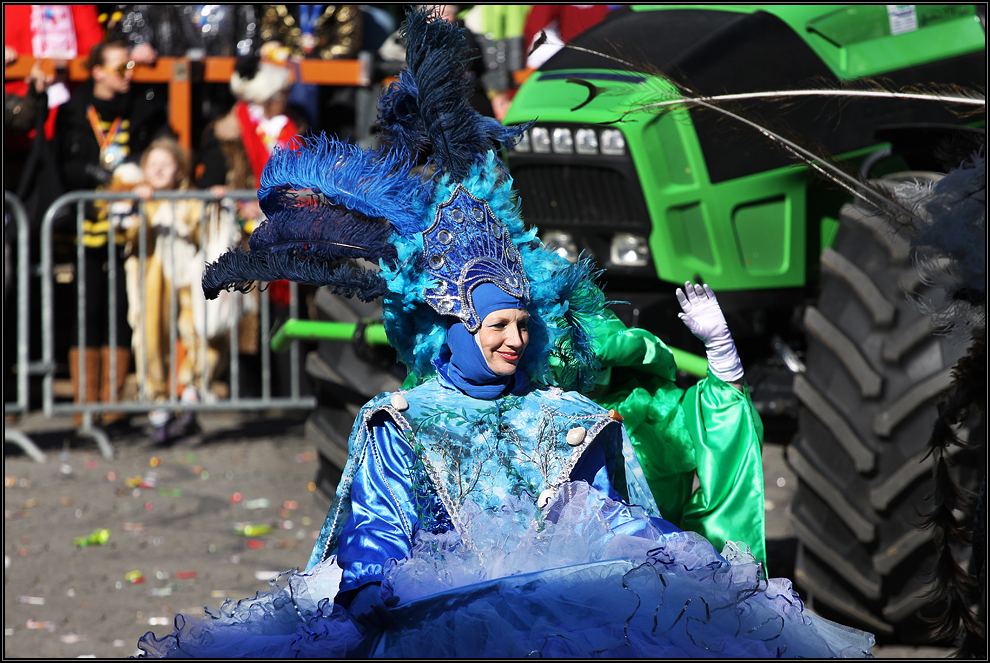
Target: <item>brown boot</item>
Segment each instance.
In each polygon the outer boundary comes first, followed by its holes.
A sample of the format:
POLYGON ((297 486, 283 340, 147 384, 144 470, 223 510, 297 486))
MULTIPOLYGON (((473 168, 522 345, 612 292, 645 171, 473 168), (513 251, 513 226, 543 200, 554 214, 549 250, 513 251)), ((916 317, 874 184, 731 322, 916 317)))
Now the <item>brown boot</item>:
MULTIPOLYGON (((99 398, 99 388, 101 380, 101 371, 100 350, 96 348, 85 348, 84 356, 85 370, 85 403, 96 403, 99 398)), ((80 388, 79 373, 79 351, 77 347, 69 348, 69 363, 71 383, 75 403, 82 402, 83 392, 80 388)), ((83 421, 83 413, 76 413, 73 419, 74 426, 79 427, 83 421)))
MULTIPOLYGON (((109 403, 111 399, 111 385, 115 383, 116 387, 116 402, 123 400, 123 388, 125 380, 130 368, 131 353, 129 349, 118 347, 114 349, 116 353, 116 376, 111 376, 110 370, 111 348, 105 346, 100 349, 102 362, 101 401, 109 403)), ((107 412, 102 415, 102 424, 109 425, 125 420, 129 420, 129 414, 124 412, 107 412)))

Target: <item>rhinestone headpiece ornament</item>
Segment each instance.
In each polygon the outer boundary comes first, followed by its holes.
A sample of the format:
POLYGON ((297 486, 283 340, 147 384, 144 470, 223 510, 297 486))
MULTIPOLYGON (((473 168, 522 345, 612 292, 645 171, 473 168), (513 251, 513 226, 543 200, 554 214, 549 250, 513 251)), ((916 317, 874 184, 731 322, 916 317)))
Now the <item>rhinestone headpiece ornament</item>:
POLYGON ((479 329, 481 322, 474 306, 472 294, 475 287, 483 283, 492 283, 511 296, 527 302, 529 298, 529 283, 523 270, 521 256, 513 242, 508 228, 496 219, 487 201, 475 197, 459 184, 447 200, 439 205, 433 222, 424 233, 424 261, 426 270, 438 283, 427 291, 426 300, 437 313, 458 317, 472 333, 479 329))

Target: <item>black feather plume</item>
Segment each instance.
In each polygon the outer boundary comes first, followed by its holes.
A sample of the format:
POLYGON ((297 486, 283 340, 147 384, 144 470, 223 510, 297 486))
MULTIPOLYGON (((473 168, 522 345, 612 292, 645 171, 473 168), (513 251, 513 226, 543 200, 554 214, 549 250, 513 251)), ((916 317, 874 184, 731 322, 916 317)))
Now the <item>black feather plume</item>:
POLYGON ((387 293, 387 284, 375 271, 361 269, 346 263, 341 264, 315 258, 303 259, 285 252, 248 251, 238 248, 221 255, 217 261, 207 265, 202 281, 204 293, 207 299, 215 299, 222 290, 250 291, 257 281, 272 281, 285 279, 301 283, 331 287, 333 293, 348 297, 356 296, 366 302, 387 293))
POLYGON ((440 18, 425 9, 417 9, 408 13, 404 31, 407 43, 407 67, 380 99, 378 123, 382 130, 382 137, 393 145, 414 152, 421 152, 431 148, 438 167, 456 179, 463 179, 480 155, 516 140, 529 125, 505 127, 494 118, 481 115, 472 108, 468 100, 471 84, 466 74, 471 57, 463 29, 440 18))

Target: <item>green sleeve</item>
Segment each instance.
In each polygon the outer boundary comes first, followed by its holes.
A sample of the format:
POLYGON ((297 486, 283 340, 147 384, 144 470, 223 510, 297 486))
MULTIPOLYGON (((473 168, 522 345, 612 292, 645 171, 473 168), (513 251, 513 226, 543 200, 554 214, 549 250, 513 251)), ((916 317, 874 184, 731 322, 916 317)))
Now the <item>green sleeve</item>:
POLYGON ((762 463, 763 425, 752 403, 747 384, 741 391, 715 377, 709 371, 708 376, 686 391, 682 406, 685 423, 694 443, 696 467, 699 485, 685 505, 682 518, 683 528, 701 533, 720 550, 728 539, 747 543, 755 557, 766 565, 764 481, 762 463))
POLYGON ((765 509, 762 458, 763 427, 745 384, 741 392, 710 374, 685 391, 674 384, 676 366, 668 348, 660 339, 645 330, 627 328, 609 311, 596 326, 596 348, 608 380, 589 396, 601 405, 619 411, 662 516, 679 527, 702 534, 720 551, 727 540, 746 542, 756 559, 766 562, 765 509), (696 473, 699 486, 692 490, 696 473))

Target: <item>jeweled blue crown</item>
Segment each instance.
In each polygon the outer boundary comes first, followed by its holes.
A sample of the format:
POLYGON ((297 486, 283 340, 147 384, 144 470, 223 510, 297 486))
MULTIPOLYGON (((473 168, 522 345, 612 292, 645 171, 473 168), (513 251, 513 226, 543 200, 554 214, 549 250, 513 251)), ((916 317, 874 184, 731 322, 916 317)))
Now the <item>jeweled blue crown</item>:
POLYGON ((525 302, 529 300, 529 283, 523 270, 521 257, 506 226, 497 220, 487 202, 472 195, 459 184, 447 200, 439 205, 433 222, 424 233, 424 268, 438 283, 427 291, 426 300, 439 314, 457 316, 473 334, 480 326, 481 322, 474 306, 472 294, 475 287, 483 283, 493 283, 508 294, 525 302))

